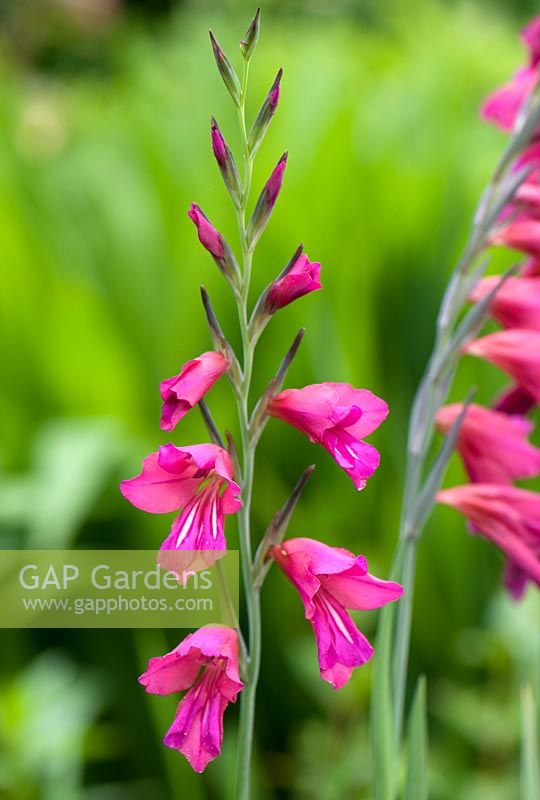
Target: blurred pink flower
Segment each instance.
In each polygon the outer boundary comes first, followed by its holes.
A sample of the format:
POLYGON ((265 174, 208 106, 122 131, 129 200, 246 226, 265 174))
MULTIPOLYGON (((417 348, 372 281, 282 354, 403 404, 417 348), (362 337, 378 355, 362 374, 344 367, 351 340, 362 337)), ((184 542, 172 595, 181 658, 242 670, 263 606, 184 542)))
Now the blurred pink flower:
POLYGON ((399 598, 404 590, 398 583, 381 580, 369 574, 367 562, 363 556, 356 556, 345 549, 332 547, 309 538, 294 538, 286 541, 272 549, 270 554, 298 591, 305 608, 305 617, 310 621, 316 638, 321 678, 329 683, 335 689, 339 689, 349 681, 353 669, 370 660, 373 654, 373 647, 357 628, 346 609, 367 610, 379 608, 399 598))
POLYGON ((163 402, 160 428, 170 432, 192 407, 197 404, 206 393, 229 367, 229 361, 220 352, 208 351, 183 365, 179 374, 160 383, 160 391, 163 402))
POLYGON ((197 227, 198 236, 199 240, 205 249, 215 258, 221 261, 225 256, 225 252, 221 236, 201 210, 198 205, 192 203, 188 215, 197 227))
POLYGON ((481 357, 494 364, 506 372, 528 393, 535 398, 535 402, 540 402, 540 332, 528 329, 508 329, 485 336, 470 343, 463 348, 466 353, 481 357))
POLYGON ((372 446, 362 441, 364 437, 375 431, 388 415, 388 406, 384 401, 366 389, 355 389, 350 384, 327 382, 307 386, 301 389, 291 389, 281 392, 271 400, 268 409, 270 415, 283 420, 306 434, 312 442, 323 445, 339 465, 350 477, 358 490, 363 489, 368 479, 378 467, 380 458, 378 451, 372 446))
MULTIPOLYGON (((497 291, 490 304, 490 311, 493 317, 505 327, 510 328, 524 328, 540 330, 540 277, 509 277, 497 291)), ((479 302, 492 292, 500 281, 500 276, 490 276, 480 281, 470 295, 470 299, 474 302, 479 302)))
POLYGON ((175 720, 164 738, 164 744, 182 753, 196 772, 202 772, 210 762, 220 754, 223 740, 223 716, 229 702, 236 702, 237 696, 244 686, 239 677, 238 660, 238 638, 236 630, 226 627, 207 627, 187 636, 174 650, 162 656, 150 659, 147 669, 138 679, 150 694, 165 695, 187 691, 177 708, 175 720))
POLYGON ((535 399, 522 387, 518 385, 512 385, 506 388, 496 400, 493 406, 494 410, 504 412, 502 413, 513 415, 526 415, 535 404, 535 399))
POLYGON ((483 483, 475 483, 440 491, 437 496, 438 502, 454 507, 468 518, 474 529, 496 544, 507 557, 508 561, 505 579, 507 587, 514 598, 519 599, 522 595, 528 579, 540 586, 540 494, 511 486, 483 483))
MULTIPOLYGON (((540 474, 540 450, 528 442, 527 438, 533 427, 532 423, 520 416, 512 416, 477 405, 469 405, 459 432, 458 449, 470 478, 474 482, 511 484, 513 479, 534 477, 540 474)), ((436 418, 437 427, 446 435, 463 410, 463 404, 451 404, 440 409, 436 418)))
POLYGON ((161 549, 204 550, 223 550, 227 548, 224 533, 225 515, 236 513, 242 504, 239 498, 240 488, 234 481, 231 459, 227 451, 214 444, 202 444, 182 447, 166 444, 143 460, 143 468, 141 474, 129 480, 122 481, 120 488, 123 496, 139 509, 152 513, 167 513, 181 510, 181 514, 173 522, 170 534, 161 545, 161 549))
POLYGON ((515 220, 494 232, 490 237, 491 244, 496 245, 500 245, 521 251, 536 258, 540 258, 540 221, 528 217, 515 220))
POLYGON ((297 299, 311 292, 322 288, 320 277, 321 264, 317 262, 310 262, 307 255, 300 253, 290 270, 282 277, 275 280, 270 287, 266 298, 265 307, 268 312, 273 313, 278 309, 282 308, 297 299))
POLYGON ((535 87, 537 72, 536 68, 527 67, 518 70, 510 81, 489 94, 482 106, 481 113, 485 119, 492 122, 504 131, 511 132, 514 126, 518 113, 526 98, 535 87))
POLYGON ((528 65, 518 70, 510 81, 493 92, 487 97, 482 107, 482 114, 485 119, 493 122, 505 131, 512 131, 519 111, 526 98, 534 88, 538 75, 537 67, 540 60, 540 38, 539 34, 540 26, 540 18, 534 18, 522 32, 522 39, 528 50, 528 65))

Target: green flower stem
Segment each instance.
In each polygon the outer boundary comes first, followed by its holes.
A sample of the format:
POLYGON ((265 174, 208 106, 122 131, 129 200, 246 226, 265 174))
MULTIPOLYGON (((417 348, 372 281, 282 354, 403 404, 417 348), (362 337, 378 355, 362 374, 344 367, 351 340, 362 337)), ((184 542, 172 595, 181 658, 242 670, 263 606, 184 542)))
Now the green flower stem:
POLYGON ((242 383, 237 399, 241 434, 242 456, 242 495, 243 505, 238 515, 242 573, 248 618, 248 643, 249 653, 245 676, 246 685, 241 695, 237 771, 237 790, 236 795, 239 800, 248 800, 251 790, 250 781, 256 694, 261 656, 261 626, 259 589, 254 585, 250 523, 255 451, 255 444, 251 435, 249 422, 250 416, 249 402, 254 350, 254 343, 250 338, 248 322, 248 307, 252 260, 253 253, 247 242, 246 210, 250 191, 253 159, 249 151, 245 114, 245 104, 249 64, 245 62, 238 112, 244 159, 244 179, 241 203, 237 215, 242 257, 241 261, 242 277, 241 291, 236 298, 243 351, 243 372, 242 383))

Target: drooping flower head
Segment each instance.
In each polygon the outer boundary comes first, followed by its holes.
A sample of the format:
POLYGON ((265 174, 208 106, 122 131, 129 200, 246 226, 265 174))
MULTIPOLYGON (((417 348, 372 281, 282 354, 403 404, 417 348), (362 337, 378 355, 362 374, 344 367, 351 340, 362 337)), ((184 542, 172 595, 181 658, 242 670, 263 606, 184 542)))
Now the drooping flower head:
POLYGON ((311 262, 306 254, 300 252, 293 264, 283 276, 276 279, 269 288, 265 302, 265 310, 269 313, 273 313, 277 310, 286 306, 295 300, 307 294, 322 288, 320 278, 321 264, 317 262, 311 262))
POLYGON ((163 402, 160 426, 162 430, 171 431, 185 414, 198 403, 205 394, 229 367, 229 360, 219 352, 209 351, 183 365, 179 374, 160 383, 160 391, 163 402))
POLYGON ((536 402, 540 402, 540 331, 525 329, 508 329, 485 336, 470 343, 464 347, 464 352, 481 357, 494 364, 509 374, 522 387, 535 398, 536 402))
POLYGON ((294 538, 286 541, 272 549, 270 554, 298 591, 305 608, 305 616, 311 623, 316 639, 321 678, 329 683, 335 689, 339 689, 349 681, 353 669, 369 661, 373 654, 373 648, 356 626, 346 609, 367 610, 379 608, 400 597, 404 588, 399 584, 381 580, 369 574, 367 562, 363 556, 356 556, 345 549, 332 547, 309 538, 294 538))
MULTIPOLYGON (((473 404, 468 407, 459 432, 458 449, 470 478, 474 482, 511 484, 514 479, 533 477, 540 474, 540 450, 528 442, 527 438, 534 425, 522 416, 511 416, 504 413, 473 404)), ((441 408, 437 414, 436 421, 438 428, 446 435, 463 410, 463 404, 452 404, 441 408)))
POLYGON ((174 650, 162 656, 150 659, 147 669, 138 679, 150 694, 164 695, 187 691, 178 706, 174 722, 164 737, 164 744, 182 753, 196 772, 202 772, 210 762, 220 754, 223 738, 223 716, 229 702, 235 702, 238 694, 243 688, 238 669, 238 636, 236 630, 226 627, 207 627, 187 636, 174 650))
POLYGON ((312 442, 323 445, 339 465, 350 477, 358 490, 363 489, 368 479, 378 467, 380 458, 377 449, 361 440, 378 428, 388 414, 388 405, 367 389, 355 389, 350 384, 327 382, 307 386, 301 389, 291 389, 281 392, 272 399, 268 408, 268 414, 283 420, 306 434, 312 442))
POLYGON ((515 599, 520 599, 528 581, 531 580, 540 586, 540 494, 511 486, 478 483, 455 487, 441 491, 437 495, 438 502, 454 507, 468 519, 474 531, 478 531, 495 544, 508 557, 505 581, 508 589, 515 599))
POLYGON ((142 472, 137 477, 121 482, 121 492, 136 508, 152 513, 182 512, 174 521, 169 535, 161 545, 161 549, 204 550, 223 550, 227 548, 224 532, 225 516, 237 512, 242 504, 239 498, 240 488, 234 480, 231 459, 227 451, 214 444, 202 444, 182 447, 166 444, 143 460, 142 472))
MULTIPOLYGON (((505 327, 510 328, 524 328, 536 330, 540 330, 540 277, 509 277, 499 288, 490 303, 490 311, 493 317, 505 327)), ((480 302, 494 290, 500 281, 499 276, 490 276, 480 281, 470 295, 470 299, 474 302, 480 302)))

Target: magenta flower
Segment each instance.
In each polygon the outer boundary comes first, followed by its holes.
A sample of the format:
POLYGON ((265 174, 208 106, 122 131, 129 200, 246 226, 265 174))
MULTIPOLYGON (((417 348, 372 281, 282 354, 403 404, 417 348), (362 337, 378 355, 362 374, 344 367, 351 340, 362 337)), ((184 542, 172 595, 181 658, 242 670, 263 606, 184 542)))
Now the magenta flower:
MULTIPOLYGON (((511 484, 514 479, 535 477, 540 474, 540 450, 526 440, 534 425, 521 416, 512 416, 477 405, 469 405, 459 432, 458 449, 470 478, 474 482, 511 484)), ((436 421, 438 428, 446 435, 463 410, 463 404, 452 404, 441 408, 437 414, 436 421)))
POLYGON ((506 372, 527 392, 535 398, 536 402, 540 402, 540 331, 525 329, 509 329, 490 334, 472 342, 464 347, 464 352, 481 357, 494 364, 506 372))
POLYGON ((317 262, 310 262, 308 257, 300 252, 293 265, 284 276, 275 280, 269 288, 265 303, 265 308, 268 313, 273 313, 278 309, 282 308, 297 299, 311 292, 322 288, 320 277, 321 264, 317 262))
POLYGON ((535 404, 535 399, 522 387, 518 385, 511 385, 502 392, 493 405, 494 410, 499 411, 511 415, 519 415, 523 416, 527 414, 535 404))
POLYGON ((540 18, 535 18, 527 26, 522 33, 522 39, 528 50, 528 65, 516 72, 511 81, 496 90, 488 96, 482 107, 482 114, 485 119, 493 122, 505 131, 511 131, 514 126, 519 110, 527 97, 534 88, 537 78, 537 67, 540 60, 539 34, 540 26, 540 18))
POLYGON ((160 391, 163 402, 160 428, 167 431, 173 430, 179 420, 183 418, 193 406, 197 404, 206 393, 229 367, 229 360, 219 352, 209 351, 183 365, 179 374, 160 383, 160 391))
POLYGON ((354 668, 369 661, 374 651, 369 642, 357 628, 346 609, 367 610, 379 608, 399 598, 404 590, 398 583, 381 580, 369 574, 367 562, 363 556, 356 556, 345 549, 332 547, 309 538, 296 538, 288 540, 272 549, 270 554, 298 591, 305 608, 305 615, 312 625, 316 640, 321 678, 329 683, 336 690, 347 684, 354 668))
POLYGON ((225 515, 236 513, 242 504, 239 498, 240 488, 234 480, 231 460, 228 452, 215 444, 202 444, 182 447, 166 444, 143 460, 143 466, 141 474, 132 479, 123 481, 120 486, 121 492, 135 507, 150 513, 168 513, 174 511, 182 511, 174 521, 169 535, 161 545, 161 549, 202 550, 226 550, 226 542, 224 533, 225 515))
POLYGON ((199 240, 203 246, 214 258, 219 260, 224 258, 225 252, 221 236, 201 210, 199 206, 193 203, 190 208, 188 215, 197 227, 198 236, 199 240))
MULTIPOLYGON (((540 330, 540 277, 509 277, 497 291, 490 304, 491 315, 506 328, 524 328, 540 330)), ((482 300, 493 291, 500 281, 499 276, 490 276, 480 281, 470 295, 470 299, 474 302, 478 302, 482 300)))
POLYGON ((510 81, 489 94, 483 104, 481 113, 485 119, 492 122, 504 131, 511 132, 514 126, 519 111, 528 95, 533 91, 536 81, 536 68, 527 67, 518 70, 510 81))
POLYGON ((513 202, 514 206, 523 207, 526 212, 535 218, 538 218, 540 214, 540 186, 538 182, 538 171, 534 175, 522 183, 518 188, 515 194, 513 202))
POLYGON ((524 219, 518 219, 499 229, 490 237, 491 244, 500 245, 521 251, 530 255, 536 258, 540 258, 540 220, 526 218, 524 219))
POLYGON ((532 19, 527 25, 521 33, 521 37, 527 48, 529 53, 529 57, 531 66, 537 66, 540 62, 540 16, 539 16, 532 19))
POLYGON ((150 694, 165 695, 187 691, 178 706, 174 722, 164 737, 165 745, 182 753, 196 772, 202 772, 210 762, 220 754, 223 740, 223 716, 229 702, 236 702, 237 696, 244 686, 239 677, 238 660, 238 638, 236 630, 226 627, 207 627, 187 636, 174 650, 162 656, 150 659, 147 669, 138 680, 150 694))
POLYGON ((478 483, 455 487, 441 491, 437 495, 438 502, 454 507, 467 517, 473 528, 498 546, 508 559, 505 581, 508 589, 515 599, 519 599, 522 595, 528 580, 532 580, 540 587, 540 494, 511 486, 483 483, 478 483))
POLYGON ((306 434, 312 442, 323 445, 339 465, 351 478, 359 491, 364 488, 368 479, 378 467, 380 458, 378 450, 361 440, 378 428, 388 414, 388 405, 367 389, 355 389, 350 384, 327 382, 307 386, 301 389, 292 389, 281 392, 272 399, 268 407, 269 414, 286 422, 306 434))

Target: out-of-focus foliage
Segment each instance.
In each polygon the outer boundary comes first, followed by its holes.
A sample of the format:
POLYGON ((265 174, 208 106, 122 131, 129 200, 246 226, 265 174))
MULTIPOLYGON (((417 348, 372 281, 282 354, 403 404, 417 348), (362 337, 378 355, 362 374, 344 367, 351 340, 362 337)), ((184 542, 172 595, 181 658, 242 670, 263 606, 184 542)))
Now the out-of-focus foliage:
MULTIPOLYGON (((169 439, 158 430, 158 382, 209 345, 197 289, 204 282, 231 341, 239 341, 225 283, 199 245, 185 211, 194 199, 235 245, 234 219, 209 148, 209 114, 215 114, 233 149, 237 144, 233 111, 214 67, 206 34, 210 24, 231 56, 253 8, 246 3, 177 4, 171 12, 153 15, 151 5, 73 0, 0 4, 4 32, 0 48, 0 245, 2 255, 0 441, 2 546, 155 547, 168 522, 131 510, 117 492, 117 480, 135 472, 143 455, 169 439)), ((290 533, 318 537, 366 554, 375 574, 387 574, 396 535, 402 486, 407 415, 414 390, 431 347, 436 309, 480 192, 505 140, 477 118, 478 103, 521 59, 513 4, 445 3, 432 1, 263 3, 263 32, 253 66, 251 108, 255 113, 279 66, 284 66, 283 98, 258 160, 254 184, 258 188, 285 147, 290 155, 282 197, 256 255, 253 290, 261 290, 303 240, 309 255, 323 263, 324 290, 280 312, 259 344, 255 388, 262 391, 298 327, 306 325, 305 339, 287 385, 340 379, 371 388, 389 401, 392 415, 373 439, 383 455, 380 470, 360 496, 324 452, 274 420, 261 443, 255 491, 255 531, 260 534, 304 467, 315 460, 318 468, 294 516, 290 533)), ((49 776, 62 774, 63 799, 134 797, 228 798, 234 766, 235 709, 227 711, 225 753, 201 778, 158 743, 174 712, 175 698, 147 698, 135 681, 147 658, 175 644, 184 632, 46 632, 3 633, 0 696, 0 798, 50 799, 49 776), (16 698, 38 679, 40 703, 16 698), (53 646, 67 654, 57 663, 46 651, 53 646), (42 750, 37 738, 54 727, 42 750)), ((523 679, 540 688, 537 593, 516 607, 499 590, 500 558, 482 539, 469 536, 457 514, 437 512, 420 547, 410 674, 427 675, 433 800, 504 800, 519 796, 519 686, 523 679)), ((264 657, 258 716, 258 798, 313 800, 370 797, 367 718, 372 670, 359 669, 348 687, 335 694, 318 678, 313 641, 299 599, 274 570, 264 588, 264 657)), ((461 367, 453 396, 460 400, 474 382, 480 401, 488 400, 502 383, 497 370, 473 360, 461 367)), ((226 381, 214 387, 208 400, 220 425, 230 426, 233 408, 226 381)), ((204 427, 194 412, 172 434, 177 444, 204 440, 204 427)), ((361 624, 372 638, 377 615, 365 614, 361 624)), ((464 479, 457 462, 450 471, 450 483, 464 479)), ((227 535, 235 545, 234 519, 227 535)))

